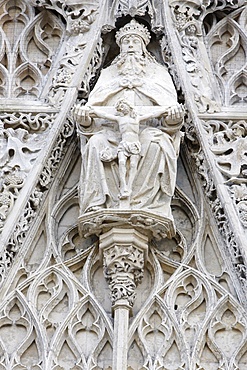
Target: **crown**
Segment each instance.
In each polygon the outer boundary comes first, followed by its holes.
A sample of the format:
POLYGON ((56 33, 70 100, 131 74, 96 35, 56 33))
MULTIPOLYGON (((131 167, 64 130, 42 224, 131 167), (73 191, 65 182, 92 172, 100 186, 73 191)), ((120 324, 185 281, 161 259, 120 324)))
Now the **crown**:
POLYGON ((116 42, 119 46, 120 44, 120 40, 125 36, 130 34, 133 35, 137 35, 142 38, 146 46, 149 42, 151 37, 149 32, 146 26, 143 25, 138 23, 137 21, 133 19, 127 24, 119 30, 116 34, 116 42))

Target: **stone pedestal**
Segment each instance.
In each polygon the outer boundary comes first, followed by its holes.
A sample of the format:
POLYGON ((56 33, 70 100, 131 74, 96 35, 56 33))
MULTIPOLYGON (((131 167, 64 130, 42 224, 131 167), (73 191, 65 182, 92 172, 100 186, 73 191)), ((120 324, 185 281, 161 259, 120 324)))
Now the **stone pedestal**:
POLYGON ((78 220, 79 230, 83 237, 87 237, 91 235, 96 235, 98 236, 103 233, 110 230, 114 227, 127 228, 132 228, 148 236, 148 238, 154 238, 158 240, 164 238, 172 238, 176 233, 173 218, 164 217, 160 214, 144 210, 101 209, 96 211, 86 213, 80 216, 78 220))
POLYGON ((133 228, 122 229, 122 228, 113 227, 113 228, 100 236, 100 249, 103 259, 104 273, 105 277, 108 282, 111 291, 112 311, 114 318, 113 364, 113 370, 120 370, 127 369, 128 339, 129 316, 132 315, 132 308, 134 304, 136 287, 141 281, 143 277, 145 260, 147 255, 148 245, 148 237, 133 228))
POLYGON ((99 248, 104 270, 104 275, 109 285, 111 292, 112 310, 112 314, 114 318, 113 363, 112 370, 127 370, 129 316, 131 316, 136 294, 136 286, 141 283, 143 277, 145 262, 147 258, 148 246, 150 239, 172 238, 175 234, 175 229, 173 220, 147 211, 105 209, 87 213, 79 217, 79 229, 82 236, 86 237, 94 234, 99 236, 99 248))
POLYGON ((111 294, 113 314, 116 306, 125 306, 130 312, 132 315, 132 308, 134 303, 136 286, 140 283, 143 277, 145 260, 147 255, 148 245, 148 236, 132 228, 121 229, 123 228, 112 227, 113 228, 100 236, 100 248, 103 258, 104 274, 111 290, 111 294))

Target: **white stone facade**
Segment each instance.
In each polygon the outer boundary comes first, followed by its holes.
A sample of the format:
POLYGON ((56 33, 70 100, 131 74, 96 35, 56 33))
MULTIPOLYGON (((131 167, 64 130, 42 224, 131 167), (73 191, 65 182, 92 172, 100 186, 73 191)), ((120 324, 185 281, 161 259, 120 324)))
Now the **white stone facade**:
POLYGON ((57 370, 247 370, 247 251, 246 247, 247 206, 247 3, 243 0, 186 0, 0 0, 0 271, 0 370, 57 370))

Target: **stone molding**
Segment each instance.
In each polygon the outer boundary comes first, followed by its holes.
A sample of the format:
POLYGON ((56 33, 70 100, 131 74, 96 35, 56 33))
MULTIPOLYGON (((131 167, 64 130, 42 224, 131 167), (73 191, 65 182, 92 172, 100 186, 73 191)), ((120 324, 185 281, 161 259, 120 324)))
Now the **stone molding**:
MULTIPOLYGON (((139 369, 154 370, 245 369, 247 365, 246 274, 245 234, 246 230, 246 108, 237 104, 244 100, 244 59, 246 18, 246 1, 203 1, 199 0, 162 2, 154 0, 79 1, 75 0, 2 1, 0 5, 2 13, 11 15, 16 8, 17 26, 23 25, 25 38, 16 43, 16 56, 21 51, 16 71, 11 53, 9 60, 15 75, 13 94, 19 94, 33 80, 26 81, 28 67, 23 60, 31 61, 29 40, 33 40, 34 49, 47 57, 45 65, 47 74, 42 76, 38 72, 42 66, 33 65, 29 72, 37 85, 32 90, 41 102, 1 98, 0 156, 4 164, 4 176, 0 175, 0 217, 4 223, 1 236, 0 345, 0 367, 4 369, 75 370, 135 370, 139 369), (130 14, 138 16, 153 32, 150 48, 161 62, 162 55, 179 93, 179 103, 186 103, 186 121, 176 189, 171 205, 174 219, 144 210, 108 209, 80 214, 77 187, 81 162, 80 152, 86 143, 86 137, 79 150, 71 117, 71 108, 77 97, 86 101, 104 63, 109 62, 116 51, 116 44, 109 45, 108 35, 101 36, 101 32, 113 32, 125 18, 116 20, 117 10, 128 18, 130 14), (214 73, 225 71, 211 62, 209 43, 218 37, 216 30, 228 30, 228 34, 223 34, 223 41, 234 35, 234 52, 227 48, 225 66, 233 65, 232 80, 218 87, 214 73), (56 23, 64 39, 51 55, 39 38, 52 28, 50 42, 53 38, 56 23), (202 23, 206 21, 212 31, 207 40, 202 34, 202 23), (49 14, 47 27, 44 31, 44 14, 49 14), (231 106, 221 106, 222 100, 231 102, 231 106), (14 158, 21 170, 11 166, 14 158), (37 151, 36 162, 32 158, 34 147, 37 151), (41 137, 45 138, 45 145, 40 148, 41 137), (222 94, 228 95, 230 99, 221 100, 222 94), (36 147, 31 141, 39 137, 36 147)), ((6 36, 0 33, 3 41, 0 48, 0 94, 6 94, 5 77, 12 73, 4 69, 6 36)), ((162 123, 154 118, 154 128, 162 123)), ((224 52, 219 59, 224 60, 224 52)))
POLYGON ((93 212, 89 212, 80 216, 78 220, 80 232, 86 237, 94 234, 98 235, 114 227, 132 227, 140 231, 145 234, 150 235, 155 238, 159 239, 168 237, 171 238, 175 235, 175 228, 173 220, 151 212, 138 210, 123 210, 107 209, 105 210, 100 210, 93 212))

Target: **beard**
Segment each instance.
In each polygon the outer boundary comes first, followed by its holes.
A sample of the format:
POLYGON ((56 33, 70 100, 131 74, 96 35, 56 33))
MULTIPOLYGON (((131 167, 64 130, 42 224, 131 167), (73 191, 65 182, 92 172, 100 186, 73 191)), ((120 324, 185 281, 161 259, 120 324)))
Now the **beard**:
POLYGON ((126 76, 135 76, 142 77, 145 73, 145 67, 147 63, 147 61, 146 57, 141 54, 135 53, 132 54, 128 53, 121 53, 115 60, 115 62, 119 71, 119 74, 126 76))

